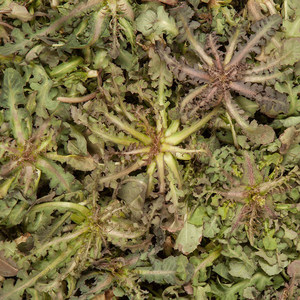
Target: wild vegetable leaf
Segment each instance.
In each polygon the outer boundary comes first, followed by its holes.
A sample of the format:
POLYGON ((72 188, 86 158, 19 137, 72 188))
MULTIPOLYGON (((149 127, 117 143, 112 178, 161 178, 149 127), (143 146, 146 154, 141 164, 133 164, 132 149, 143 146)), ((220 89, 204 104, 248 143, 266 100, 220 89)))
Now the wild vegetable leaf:
POLYGON ((189 273, 192 271, 191 266, 186 259, 184 264, 186 269, 182 268, 181 262, 182 263, 181 256, 173 257, 175 256, 170 256, 167 258, 162 260, 156 259, 151 259, 152 265, 151 267, 136 267, 135 272, 144 280, 146 280, 151 283, 152 282, 166 284, 171 284, 173 285, 182 283, 186 280, 181 280, 184 274, 180 273, 182 272, 186 273, 185 279, 190 278, 189 273))
POLYGON ((196 208, 196 209, 192 215, 189 220, 189 223, 194 225, 199 226, 203 225, 204 220, 208 220, 209 218, 206 211, 204 207, 200 206, 196 208))
POLYGON ((30 86, 32 90, 37 92, 36 100, 37 102, 36 107, 36 111, 37 115, 45 119, 49 117, 48 110, 50 113, 55 110, 60 103, 53 98, 57 95, 57 91, 54 89, 52 89, 53 83, 42 66, 36 64, 33 69, 33 78, 30 79, 30 86))
POLYGON ((156 12, 150 9, 144 11, 137 17, 136 22, 137 29, 150 39, 152 40, 156 40, 165 33, 170 41, 178 34, 178 30, 175 23, 174 19, 168 15, 163 6, 158 6, 156 12))
POLYGON ((300 37, 300 32, 299 28, 300 20, 300 9, 297 0, 285 0, 283 4, 283 10, 282 10, 284 18, 283 23, 283 27, 285 28, 287 37, 300 37))
POLYGON ((250 259, 247 255, 243 250, 242 246, 239 245, 234 247, 229 244, 227 244, 224 248, 222 252, 223 255, 228 257, 237 259, 242 261, 247 267, 248 268, 253 269, 254 267, 250 259))
MULTIPOLYGON (((283 59, 281 63, 287 65, 293 65, 297 62, 300 61, 300 34, 299 32, 299 37, 295 38, 291 38, 285 41, 283 47, 283 52, 286 54, 284 59, 283 59)), ((299 19, 300 21, 300 16, 299 19)))
POLYGON ((290 277, 296 279, 300 284, 300 260, 295 260, 291 263, 290 263, 287 269, 287 272, 290 277))
POLYGON ((14 43, 7 43, 3 46, 0 47, 0 54, 6 56, 7 56, 14 53, 18 53, 22 55, 26 54, 31 47, 33 47, 34 43, 32 40, 33 39, 35 35, 28 23, 23 23, 21 31, 19 28, 14 28, 12 32, 11 31, 11 35, 14 41, 14 43))
MULTIPOLYGON (((263 271, 270 276, 273 276, 279 274, 283 269, 284 268, 278 265, 279 264, 272 265, 272 266, 265 262, 264 260, 260 259, 259 260, 259 264, 263 271)), ((284 264, 287 265, 287 264, 288 263, 284 264)))
POLYGON ((21 144, 24 144, 26 139, 30 136, 30 126, 28 126, 30 122, 30 117, 28 111, 24 108, 18 106, 26 106, 26 99, 24 95, 23 88, 25 83, 19 72, 11 68, 7 68, 4 72, 4 76, 1 95, 1 107, 6 108, 6 118, 9 122, 15 139, 21 144))
POLYGON ((279 92, 288 94, 288 98, 290 108, 289 109, 288 114, 291 115, 295 114, 299 111, 300 111, 299 99, 300 87, 299 85, 294 85, 292 80, 287 80, 284 82, 280 83, 276 83, 275 87, 279 92))
POLYGON ((245 279, 249 279, 251 278, 253 274, 255 269, 247 267, 243 262, 235 260, 231 260, 229 264, 229 274, 235 277, 237 277, 245 279))
POLYGON ((4 44, 6 45, 0 47, 0 54, 4 55, 6 56, 10 54, 17 53, 24 55, 32 48, 36 41, 40 40, 44 40, 48 43, 53 44, 47 40, 47 36, 51 34, 57 30, 62 26, 69 20, 76 16, 77 16, 90 9, 98 6, 102 1, 98 0, 89 0, 85 2, 80 3, 71 10, 70 10, 64 15, 59 17, 53 22, 48 26, 44 26, 41 30, 39 25, 37 31, 31 28, 28 23, 23 23, 22 30, 15 28, 12 32, 13 42, 4 44))
POLYGON ((212 294, 217 296, 221 299, 228 300, 235 300, 239 299, 243 296, 244 290, 248 287, 254 286, 258 286, 260 290, 261 289, 265 289, 268 285, 269 286, 273 284, 271 280, 267 276, 262 273, 258 272, 251 277, 251 279, 246 279, 234 284, 230 286, 220 283, 216 282, 218 283, 213 282, 211 285, 211 290, 212 294))
POLYGON ((78 128, 66 122, 65 121, 64 126, 70 129, 70 136, 75 139, 70 139, 68 142, 68 150, 71 154, 76 155, 86 155, 88 154, 87 147, 87 142, 85 138, 78 128))
POLYGON ((78 244, 73 248, 69 248, 64 252, 60 253, 51 259, 54 259, 44 268, 40 271, 33 271, 30 275, 25 272, 23 272, 18 276, 23 279, 16 280, 18 281, 12 287, 11 282, 5 282, 3 287, 0 293, 0 299, 16 299, 20 298, 26 288, 33 286, 36 282, 36 281, 45 276, 50 272, 56 269, 61 264, 66 262, 68 257, 74 253, 78 248, 78 244))
POLYGON ((41 157, 39 157, 36 162, 36 164, 37 168, 41 169, 44 174, 50 179, 50 187, 56 189, 57 194, 61 194, 65 192, 68 192, 75 191, 80 188, 80 185, 73 175, 68 172, 67 172, 60 166, 56 164, 52 161, 48 159, 41 157))
POLYGON ((7 277, 16 276, 18 272, 18 268, 15 262, 11 259, 5 257, 3 251, 0 251, 0 275, 4 277, 7 277))
POLYGON ((148 178, 141 175, 135 177, 131 176, 122 181, 122 183, 118 191, 118 197, 123 200, 130 209, 132 214, 137 220, 143 217, 143 207, 145 203, 146 196, 148 185, 148 178))
POLYGON ((198 227, 186 221, 183 227, 179 233, 177 237, 175 246, 174 248, 179 250, 180 251, 184 254, 188 254, 194 251, 200 243, 202 239, 202 237, 203 227, 198 227))
POLYGON ((242 183, 248 186, 255 186, 263 181, 263 178, 256 166, 254 159, 253 154, 245 151, 243 153, 244 158, 243 167, 243 172, 242 183))
POLYGON ((50 152, 43 156, 52 160, 61 162, 62 163, 66 163, 76 170, 86 171, 90 171, 95 169, 96 168, 96 164, 93 159, 92 157, 86 157, 78 155, 60 155, 56 153, 50 153, 50 152))
POLYGON ((219 218, 216 214, 215 216, 211 216, 209 220, 208 220, 204 223, 204 227, 203 236, 210 238, 216 237, 214 236, 220 231, 219 224, 219 218))

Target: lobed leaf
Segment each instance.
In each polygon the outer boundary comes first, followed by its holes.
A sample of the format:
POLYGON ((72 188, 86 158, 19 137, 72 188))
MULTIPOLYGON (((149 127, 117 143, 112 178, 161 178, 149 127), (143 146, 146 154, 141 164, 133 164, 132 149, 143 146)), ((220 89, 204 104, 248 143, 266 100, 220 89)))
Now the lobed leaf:
POLYGON ((57 92, 53 87, 53 83, 42 66, 36 64, 33 69, 33 78, 30 79, 30 86, 33 91, 37 92, 36 98, 37 102, 36 107, 36 111, 37 115, 45 119, 49 117, 48 111, 51 113, 56 109, 60 102, 54 101, 54 97, 56 96, 57 92))
POLYGON ((252 51, 258 52, 257 51, 256 45, 262 45, 266 41, 270 39, 274 34, 275 30, 280 26, 281 22, 281 17, 276 14, 266 18, 265 18, 255 23, 251 28, 254 33, 250 38, 245 46, 235 54, 231 60, 226 66, 227 69, 233 66, 238 64, 242 61, 246 59, 247 55, 252 51))
POLYGON ((37 168, 39 168, 50 180, 50 187, 56 189, 57 194, 61 194, 64 192, 68 192, 75 191, 80 188, 80 184, 79 183, 71 173, 67 172, 60 166, 56 164, 52 161, 46 158, 42 157, 38 157, 38 158, 35 164, 37 168))
POLYGON ((137 30, 141 32, 146 36, 155 40, 156 40, 163 34, 167 34, 170 41, 173 38, 178 34, 178 30, 174 19, 168 15, 163 6, 158 6, 156 13, 152 10, 146 10, 137 17, 136 22, 137 30))
POLYGON ((21 144, 25 143, 29 136, 31 131, 30 116, 27 110, 21 107, 26 105, 26 99, 24 95, 23 88, 25 83, 19 72, 11 68, 7 68, 4 72, 4 77, 2 86, 1 101, 1 107, 8 109, 6 112, 6 117, 9 121, 13 135, 17 142, 21 144))
POLYGON ((188 260, 185 260, 184 265, 185 265, 183 269, 181 265, 183 255, 175 257, 171 256, 163 260, 155 259, 151 260, 153 266, 147 267, 138 267, 134 270, 142 279, 147 281, 151 283, 152 282, 164 284, 171 284, 173 285, 183 283, 190 278, 189 273, 192 271, 191 266, 188 262, 188 260), (186 280, 181 280, 180 277, 183 278, 186 280), (185 272, 186 276, 184 276, 185 272))

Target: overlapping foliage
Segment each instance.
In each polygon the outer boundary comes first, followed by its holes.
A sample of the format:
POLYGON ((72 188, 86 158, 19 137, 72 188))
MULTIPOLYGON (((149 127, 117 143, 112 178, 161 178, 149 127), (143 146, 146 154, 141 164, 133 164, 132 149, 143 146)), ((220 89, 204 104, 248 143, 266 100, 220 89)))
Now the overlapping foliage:
POLYGON ((299 103, 300 61, 300 12, 296 0, 250 0, 243 4, 238 1, 165 0, 153 1, 115 0, 88 0, 16 1, 0 1, 0 73, 1 80, 0 101, 0 276, 1 280, 0 299, 101 299, 297 299, 300 295, 300 221, 300 154, 300 107, 299 103))

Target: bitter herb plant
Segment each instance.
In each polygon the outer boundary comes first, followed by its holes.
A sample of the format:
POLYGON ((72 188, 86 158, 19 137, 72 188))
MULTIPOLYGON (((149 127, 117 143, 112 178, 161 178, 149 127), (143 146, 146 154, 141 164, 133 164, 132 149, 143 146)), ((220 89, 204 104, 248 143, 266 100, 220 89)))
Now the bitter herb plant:
POLYGON ((299 62, 300 57, 299 8, 296 0, 200 1, 75 0, 27 1, 0 1, 0 283, 0 299, 170 299, 295 299, 299 298, 300 199, 299 178, 300 147, 299 62))
POLYGON ((258 125, 255 119, 250 123, 248 123, 241 110, 233 100, 231 94, 234 92, 256 101, 259 105, 262 112, 270 116, 274 116, 281 112, 288 113, 288 103, 284 94, 280 94, 269 86, 262 86, 263 83, 274 82, 282 77, 282 73, 278 71, 271 73, 269 71, 281 65, 281 62, 290 54, 284 53, 265 64, 253 67, 245 61, 248 58, 250 53, 260 54, 260 47, 271 38, 275 31, 281 23, 281 19, 279 15, 274 15, 255 23, 251 28, 251 32, 255 32, 247 39, 245 45, 241 44, 241 36, 246 34, 240 26, 234 33, 230 39, 225 53, 219 49, 221 47, 217 43, 217 36, 214 34, 208 34, 206 42, 206 50, 196 41, 182 15, 182 19, 189 43, 201 61, 196 68, 191 67, 185 63, 181 63, 167 54, 171 50, 167 51, 161 47, 158 49, 160 54, 175 74, 180 81, 190 79, 191 84, 198 85, 204 83, 188 94, 182 101, 180 107, 181 112, 187 111, 188 117, 192 116, 200 109, 206 110, 223 103, 228 113, 241 127, 247 136, 253 141, 264 143, 272 142, 274 138, 274 133, 271 127, 267 126, 258 125))

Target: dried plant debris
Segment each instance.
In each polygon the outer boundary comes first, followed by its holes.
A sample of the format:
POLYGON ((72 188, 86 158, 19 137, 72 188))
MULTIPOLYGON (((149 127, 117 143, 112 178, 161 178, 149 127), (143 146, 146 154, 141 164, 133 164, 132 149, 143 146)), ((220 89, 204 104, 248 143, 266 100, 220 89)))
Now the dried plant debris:
POLYGON ((29 299, 214 299, 218 300, 257 299, 299 299, 300 159, 300 103, 299 99, 300 63, 299 5, 296 0, 273 1, 135 0, 77 0, 23 1, 5 0, 0 3, 0 291, 0 300, 29 299))

